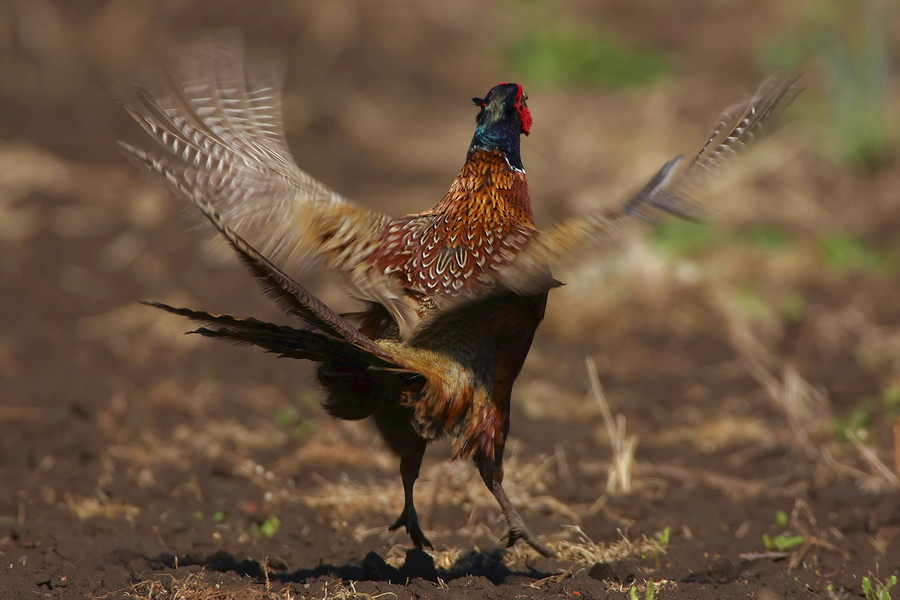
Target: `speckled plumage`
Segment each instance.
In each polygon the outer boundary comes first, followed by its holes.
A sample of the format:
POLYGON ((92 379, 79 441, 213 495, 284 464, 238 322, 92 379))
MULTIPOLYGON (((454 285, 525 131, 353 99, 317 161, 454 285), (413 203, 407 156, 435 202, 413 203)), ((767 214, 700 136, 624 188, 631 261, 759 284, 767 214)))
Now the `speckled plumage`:
POLYGON ((355 205, 299 169, 290 157, 281 126, 278 78, 270 65, 245 68, 240 47, 220 40, 207 46, 201 59, 186 62, 172 80, 183 83, 140 93, 128 110, 170 153, 157 155, 126 146, 138 160, 167 179, 201 209, 271 296, 302 323, 296 328, 150 303, 205 324, 196 332, 316 362, 328 413, 344 419, 372 418, 390 448, 398 454, 405 495, 404 509, 392 528, 405 526, 417 546, 429 545, 416 516, 412 492, 426 444, 435 438, 450 436, 456 458, 472 458, 507 518, 510 545, 520 538, 545 555, 553 553, 535 538, 502 490, 503 452, 508 429, 511 392, 545 310, 548 290, 558 284, 549 274, 548 264, 606 237, 637 214, 656 209, 683 214, 691 212, 690 185, 751 139, 774 110, 790 99, 791 80, 776 82, 743 106, 734 128, 719 127, 683 175, 673 176, 679 160, 668 163, 624 209, 606 210, 572 219, 540 234, 534 225, 525 173, 519 153, 519 139, 532 125, 522 86, 505 82, 474 102, 479 108, 475 132, 464 165, 445 196, 430 210, 398 219, 355 205), (273 263, 274 259, 296 271, 312 259, 343 276, 367 308, 356 315, 337 315, 273 263))
POLYGON ((506 263, 536 234, 525 174, 510 167, 501 152, 478 149, 472 152, 444 198, 430 211, 393 220, 387 225, 382 244, 366 260, 375 270, 400 281, 403 288, 420 297, 461 294, 477 283, 480 277, 506 263))

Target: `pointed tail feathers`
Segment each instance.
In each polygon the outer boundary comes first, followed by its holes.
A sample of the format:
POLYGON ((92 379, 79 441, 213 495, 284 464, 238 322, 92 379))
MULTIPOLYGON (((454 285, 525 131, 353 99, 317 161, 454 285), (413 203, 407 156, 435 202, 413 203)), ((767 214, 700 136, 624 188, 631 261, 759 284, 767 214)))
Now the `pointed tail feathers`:
POLYGON ((285 357, 311 360, 316 362, 333 361, 354 361, 372 368, 398 369, 400 365, 395 362, 385 360, 381 357, 333 335, 311 329, 301 329, 264 322, 253 318, 244 319, 228 315, 222 315, 185 308, 173 307, 163 303, 151 301, 143 301, 141 303, 185 317, 205 325, 189 333, 197 333, 207 337, 223 339, 242 345, 253 345, 285 357))
POLYGON ((329 335, 348 342, 387 362, 395 361, 393 356, 381 348, 326 305, 249 244, 228 226, 211 205, 198 198, 194 198, 195 204, 233 248, 241 261, 255 277, 267 295, 272 298, 287 312, 297 317, 307 325, 329 335))

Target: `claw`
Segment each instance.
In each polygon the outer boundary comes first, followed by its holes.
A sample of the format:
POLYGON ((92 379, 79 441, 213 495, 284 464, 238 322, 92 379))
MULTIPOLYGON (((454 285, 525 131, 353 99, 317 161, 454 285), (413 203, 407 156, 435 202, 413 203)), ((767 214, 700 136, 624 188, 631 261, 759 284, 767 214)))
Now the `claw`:
POLYGON ((430 549, 434 549, 433 545, 424 534, 419 524, 415 510, 408 510, 404 508, 397 520, 389 527, 389 531, 395 531, 401 527, 405 527, 406 531, 410 536, 414 545, 418 548, 428 547, 430 549))
POLYGON ((530 530, 525 528, 517 530, 510 529, 507 541, 507 547, 512 547, 517 540, 521 539, 542 555, 549 558, 556 558, 557 554, 547 546, 538 541, 530 530))

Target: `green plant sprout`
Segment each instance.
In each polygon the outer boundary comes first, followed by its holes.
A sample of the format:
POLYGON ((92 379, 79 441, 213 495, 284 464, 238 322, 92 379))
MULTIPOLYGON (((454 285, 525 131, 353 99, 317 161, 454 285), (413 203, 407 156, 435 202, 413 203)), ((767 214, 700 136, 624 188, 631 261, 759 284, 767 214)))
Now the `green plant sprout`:
POLYGON ((250 528, 250 532, 251 536, 258 539, 262 537, 271 538, 275 536, 279 529, 281 523, 279 518, 275 515, 271 515, 262 524, 251 523, 250 528))
MULTIPOLYGON (((655 584, 652 580, 648 580, 646 585, 646 589, 644 595, 644 600, 655 600, 655 584)), ((635 585, 629 589, 629 600, 640 600, 638 593, 638 589, 635 585)))
POLYGON ((655 535, 655 543, 662 548, 664 548, 668 545, 670 541, 672 528, 670 526, 666 526, 663 530, 655 535))
POLYGON ((891 576, 884 584, 876 581, 874 587, 872 581, 869 577, 862 577, 862 589, 866 600, 891 600, 890 590, 897 582, 897 576, 891 576))
POLYGON ((805 536, 799 534, 795 535, 785 534, 779 534, 773 537, 763 534, 763 542, 766 549, 770 551, 775 551, 784 552, 801 544, 805 541, 805 536))
POLYGON ((775 519, 776 524, 783 529, 787 528, 789 524, 789 515, 784 511, 780 510, 776 512, 775 519))

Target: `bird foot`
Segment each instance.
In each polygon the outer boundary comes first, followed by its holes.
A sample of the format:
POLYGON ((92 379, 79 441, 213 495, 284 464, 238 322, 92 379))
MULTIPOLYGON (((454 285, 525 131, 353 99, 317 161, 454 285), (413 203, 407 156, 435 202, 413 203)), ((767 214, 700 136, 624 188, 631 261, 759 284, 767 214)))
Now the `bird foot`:
POLYGON ((394 531, 398 529, 402 526, 406 528, 406 531, 410 536, 414 545, 418 548, 428 547, 433 550, 434 547, 424 534, 419 524, 415 510, 405 507, 401 514, 394 524, 389 527, 389 531, 394 531))
POLYGON ((532 532, 526 527, 518 527, 516 528, 510 528, 507 540, 507 547, 513 546, 517 540, 521 539, 542 555, 549 558, 556 558, 557 554, 547 546, 538 541, 532 532))

